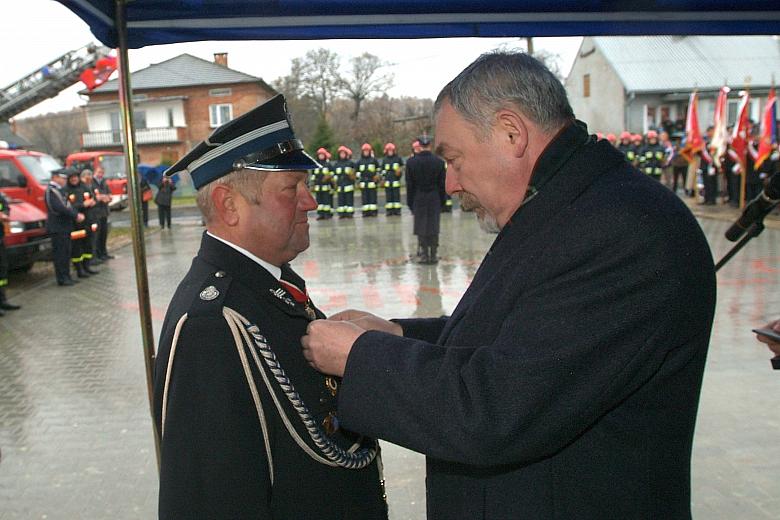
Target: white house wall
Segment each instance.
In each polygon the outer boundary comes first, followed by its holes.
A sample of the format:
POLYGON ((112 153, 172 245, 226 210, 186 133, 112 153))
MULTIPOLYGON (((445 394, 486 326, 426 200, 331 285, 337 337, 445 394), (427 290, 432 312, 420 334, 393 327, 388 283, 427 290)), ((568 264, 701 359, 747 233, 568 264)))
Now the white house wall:
POLYGON ((592 38, 586 37, 583 41, 577 58, 565 83, 566 90, 572 107, 577 118, 587 123, 591 132, 618 133, 623 129, 624 119, 623 105, 624 97, 624 90, 620 80, 601 52, 595 45, 592 38), (583 78, 586 74, 590 74, 590 97, 584 97, 583 78))
MULTIPOLYGON (((151 102, 147 103, 141 102, 134 105, 134 112, 142 111, 146 114, 146 128, 169 128, 168 109, 173 110, 173 127, 182 127, 186 126, 186 122, 184 114, 184 109, 182 100, 172 100, 164 102, 151 102)), ((87 104, 87 120, 89 132, 99 132, 112 130, 111 125, 111 114, 115 112, 119 113, 119 105, 114 105, 91 107, 87 104)))

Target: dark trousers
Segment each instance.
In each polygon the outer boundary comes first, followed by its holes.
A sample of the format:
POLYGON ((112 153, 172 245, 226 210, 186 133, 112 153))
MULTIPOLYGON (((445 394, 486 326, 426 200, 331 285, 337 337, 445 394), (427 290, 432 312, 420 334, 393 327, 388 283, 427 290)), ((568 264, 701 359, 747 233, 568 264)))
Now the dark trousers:
POLYGON ((98 227, 96 241, 96 253, 99 258, 104 257, 108 255, 107 249, 108 223, 108 217, 101 217, 98 221, 98 227))
POLYGON ((142 217, 143 225, 148 228, 148 217, 149 213, 148 206, 148 201, 142 201, 141 206, 142 204, 142 217))
POLYGON ((717 199, 718 189, 718 175, 709 175, 706 171, 703 175, 704 195, 704 199, 705 203, 710 204, 715 204, 717 199))
POLYGON ((167 205, 158 205, 158 214, 160 226, 162 229, 167 225, 170 230, 171 224, 171 206, 167 205))
MULTIPOLYGON (((3 243, 3 238, 4 237, 0 236, 0 294, 8 283, 8 257, 6 249, 3 243)), ((0 303, 2 300, 0 298, 0 303)))
POLYGON ((71 244, 70 233, 66 232, 60 232, 56 233, 51 233, 52 251, 53 261, 55 272, 57 282, 62 283, 70 278, 70 268, 71 244))
POLYGON ((363 204, 362 208, 362 212, 365 213, 375 214, 377 210, 377 188, 364 188, 362 191, 362 200, 363 204))
POLYGON ((673 183, 672 190, 676 193, 678 186, 678 179, 680 179, 680 186, 685 190, 687 171, 687 166, 675 166, 673 169, 673 183))

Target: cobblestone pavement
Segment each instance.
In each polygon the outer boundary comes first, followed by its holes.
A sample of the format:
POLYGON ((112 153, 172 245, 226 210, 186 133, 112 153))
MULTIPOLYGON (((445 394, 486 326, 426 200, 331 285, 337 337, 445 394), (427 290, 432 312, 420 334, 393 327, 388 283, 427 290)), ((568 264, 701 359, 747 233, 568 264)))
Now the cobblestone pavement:
MULTIPOLYGON (((131 248, 125 246, 99 274, 72 288, 60 288, 47 279, 13 296, 25 308, 0 319, 0 519, 147 519, 156 517, 156 469, 142 355, 131 248)), ((695 443, 693 470, 693 508, 696 519, 776 519, 780 508, 780 413, 777 409, 780 373, 771 371, 767 353, 754 339, 749 330, 780 314, 778 230, 767 230, 720 272, 717 315, 705 378, 695 443)), ((328 313, 349 306, 371 308, 385 317, 450 313, 472 276, 492 237, 479 231, 473 216, 458 212, 443 217, 441 261, 436 267, 414 265, 407 260, 415 248, 410 217, 311 222, 312 247, 294 263, 309 283, 314 300, 328 313)), ((155 335, 159 333, 167 302, 195 252, 201 231, 198 218, 182 214, 170 229, 150 235, 146 240, 155 335)), ((386 444, 384 455, 393 520, 424 518, 424 460, 420 455, 386 444)), ((729 222, 703 218, 702 224, 718 259, 731 247, 722 237, 729 222)))

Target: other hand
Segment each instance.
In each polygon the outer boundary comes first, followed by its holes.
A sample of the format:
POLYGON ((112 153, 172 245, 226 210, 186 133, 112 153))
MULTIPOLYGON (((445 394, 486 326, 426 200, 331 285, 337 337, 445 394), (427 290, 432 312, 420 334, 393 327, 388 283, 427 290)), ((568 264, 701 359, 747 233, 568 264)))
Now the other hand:
POLYGON ((322 373, 341 377, 344 373, 348 356, 355 341, 365 330, 354 324, 346 321, 315 320, 309 323, 306 334, 301 339, 304 356, 311 366, 322 373))
MULTIPOLYGON (((758 341, 763 343, 767 345, 770 350, 776 355, 780 356, 780 342, 775 341, 768 337, 756 334, 758 341)), ((763 327, 766 328, 771 329, 779 333, 780 333, 780 320, 776 320, 763 327)))
POLYGON ((76 222, 80 223, 84 221, 85 219, 85 215, 82 213, 78 213, 76 217, 76 222))
POLYGON ((403 336, 403 329, 399 324, 386 320, 368 312, 354 309, 349 309, 332 315, 328 320, 335 321, 348 321, 360 327, 365 330, 373 330, 390 333, 399 336, 403 336))

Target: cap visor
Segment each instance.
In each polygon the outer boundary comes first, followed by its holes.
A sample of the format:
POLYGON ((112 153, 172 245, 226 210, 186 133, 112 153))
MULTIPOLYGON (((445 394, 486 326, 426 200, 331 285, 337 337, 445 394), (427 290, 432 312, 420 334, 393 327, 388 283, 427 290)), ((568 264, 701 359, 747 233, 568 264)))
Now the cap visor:
POLYGON ((304 151, 301 150, 292 152, 284 155, 275 157, 266 162, 260 163, 255 163, 247 164, 246 167, 256 169, 275 171, 297 171, 315 169, 322 166, 304 151))

